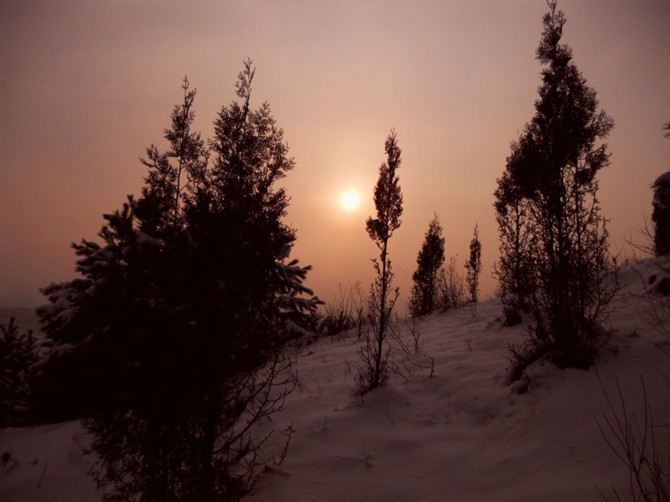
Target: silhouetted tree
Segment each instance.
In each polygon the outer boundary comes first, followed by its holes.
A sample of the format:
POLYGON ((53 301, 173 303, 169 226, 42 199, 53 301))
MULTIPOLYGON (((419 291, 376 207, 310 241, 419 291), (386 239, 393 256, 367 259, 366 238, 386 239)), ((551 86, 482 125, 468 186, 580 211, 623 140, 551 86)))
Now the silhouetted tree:
POLYGON ((401 225, 402 205, 403 199, 396 172, 401 162, 401 151, 398 145, 395 131, 393 129, 385 141, 385 148, 387 159, 379 168, 379 177, 374 190, 374 201, 378 217, 366 219, 366 231, 379 250, 379 258, 373 260, 376 277, 371 287, 369 299, 369 315, 373 333, 366 333, 365 344, 359 351, 364 366, 358 375, 360 392, 366 392, 384 384, 388 377, 388 373, 386 364, 388 353, 384 351, 384 344, 392 317, 392 312, 399 295, 399 288, 391 289, 393 274, 389 257, 388 243, 393 233, 401 225))
POLYGON ((652 219, 654 226, 654 249, 656 256, 666 255, 670 253, 670 170, 657 178, 651 187, 654 191, 652 204, 653 208, 652 215, 652 219))
POLYGON ((139 159, 149 169, 142 192, 139 211, 144 231, 160 237, 167 229, 181 229, 186 224, 183 213, 183 208, 186 203, 193 204, 192 195, 196 190, 194 185, 199 182, 204 184, 209 154, 199 133, 190 131, 194 116, 193 105, 196 94, 196 90, 189 90, 189 82, 185 76, 182 87, 184 95, 182 104, 175 106, 171 115, 171 128, 164 130, 164 137, 171 147, 162 154, 154 144, 147 148, 147 159, 139 159))
POLYGON ((602 333, 598 321, 609 296, 600 285, 608 264, 607 234, 597 198, 597 173, 610 162, 606 144, 596 145, 597 141, 607 136, 613 127, 613 120, 599 108, 595 90, 591 89, 573 62, 571 49, 561 41, 565 18, 562 11, 556 9, 556 1, 549 0, 549 11, 543 18, 544 29, 536 56, 544 66, 535 115, 512 148, 507 174, 516 194, 527 201, 526 210, 532 226, 528 263, 532 263, 534 292, 531 303, 535 324, 532 334, 532 344, 536 353, 551 353, 553 360, 561 366, 589 367, 599 348, 602 333))
POLYGON ((528 312, 530 296, 534 290, 532 267, 532 257, 529 246, 532 235, 532 221, 529 214, 528 201, 520 192, 520 188, 511 182, 509 172, 514 169, 511 165, 522 160, 516 155, 522 151, 517 145, 512 144, 513 153, 507 160, 507 171, 497 180, 498 187, 495 193, 495 207, 500 239, 499 256, 495 266, 495 272, 501 287, 501 298, 505 319, 505 324, 510 325, 518 324, 521 320, 521 312, 528 312))
POLYGON ((36 376, 36 370, 34 366, 40 359, 37 342, 31 329, 26 333, 17 326, 16 321, 12 316, 7 325, 0 323, 0 427, 5 427, 9 425, 20 425, 27 420, 35 404, 34 391, 33 387, 36 376))
POLYGON ((444 245, 445 241, 437 215, 432 219, 417 258, 417 270, 412 274, 413 284, 409 306, 410 316, 417 317, 437 309, 439 302, 439 292, 438 288, 442 266, 444 262, 444 245))
POLYGON ((258 446, 265 438, 255 439, 251 426, 279 409, 291 386, 286 380, 282 351, 298 334, 319 301, 303 284, 309 269, 288 258, 296 234, 280 220, 285 216, 289 197, 274 184, 293 167, 281 129, 277 128, 266 103, 256 112, 249 107, 254 70, 251 61, 246 61, 235 88, 242 102, 223 107, 215 123, 215 137, 208 150, 199 135, 191 131, 194 92, 184 85, 184 101, 172 113, 172 127, 164 133, 171 147, 165 154, 150 146, 148 152, 146 185, 139 200, 129 197, 122 209, 104 217, 107 222, 100 233, 102 245, 87 240, 76 246, 77 271, 84 277, 44 289, 50 303, 39 310, 44 328, 56 345, 54 365, 66 358, 81 364, 70 367, 71 375, 88 381, 78 396, 92 401, 87 408, 86 428, 93 433, 92 450, 98 455, 94 475, 107 500, 236 500, 252 486, 258 472, 258 446))
MULTIPOLYGON (((657 178, 651 187, 654 191, 652 204, 653 208, 652 215, 652 220, 654 224, 654 230, 653 234, 654 240, 654 249, 656 256, 666 255, 670 253, 670 172, 666 172, 657 178)), ((664 124, 665 136, 670 139, 670 121, 664 124)))
POLYGON ((475 303, 478 301, 479 276, 481 271, 481 244, 478 237, 478 225, 475 225, 474 234, 470 244, 470 252, 468 260, 465 265, 467 272, 466 280, 468 288, 470 302, 475 303))

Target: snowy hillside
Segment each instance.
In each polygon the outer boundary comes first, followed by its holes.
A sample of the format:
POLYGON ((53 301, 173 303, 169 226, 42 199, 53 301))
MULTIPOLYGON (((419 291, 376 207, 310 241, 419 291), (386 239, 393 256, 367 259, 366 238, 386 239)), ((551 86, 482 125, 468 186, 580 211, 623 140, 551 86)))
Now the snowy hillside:
MULTIPOLYGON (((670 339, 670 297, 650 297, 642 294, 651 277, 658 277, 658 261, 650 260, 624 269, 621 274, 622 292, 615 298, 609 322, 614 331, 609 346, 591 371, 561 370, 548 363, 537 363, 528 370, 528 378, 510 386, 508 344, 521 341, 525 327, 502 328, 500 303, 495 299, 470 307, 431 315, 416 323, 424 353, 408 355, 397 350, 391 355, 398 369, 390 384, 361 398, 352 398, 359 342, 354 333, 321 341, 305 349, 296 362, 298 385, 282 413, 273 418, 272 428, 283 429, 291 425, 294 431, 287 457, 281 465, 269 465, 255 492, 244 499, 251 501, 487 501, 600 501, 599 489, 614 501, 613 486, 625 501, 629 496, 629 471, 608 446, 597 424, 607 427, 605 417, 615 424, 617 420, 608 407, 606 393, 622 419, 617 380, 622 391, 628 416, 641 428, 644 424, 643 380, 656 427, 654 431, 657 450, 670 456, 670 355, 670 346, 657 347, 670 339)), ((31 428, 0 430, 0 501, 96 501, 92 482, 84 475, 89 461, 79 453, 86 440, 76 422, 31 428)), ((281 454, 280 434, 265 447, 268 454, 281 454)), ((408 324, 400 327, 400 336, 409 344, 411 338, 408 324)))

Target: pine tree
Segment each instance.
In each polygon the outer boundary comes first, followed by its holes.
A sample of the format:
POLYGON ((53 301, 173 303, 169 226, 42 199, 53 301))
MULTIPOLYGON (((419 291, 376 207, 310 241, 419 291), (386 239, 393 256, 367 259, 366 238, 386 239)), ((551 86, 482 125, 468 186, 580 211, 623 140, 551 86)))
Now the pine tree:
POLYGON ((467 272, 466 281, 470 298, 470 302, 474 303, 478 302, 479 277, 481 270, 481 244, 478 237, 478 225, 476 225, 474 231, 474 236, 470 243, 470 249, 469 258, 465 265, 467 272))
POLYGON ((171 115, 171 128, 164 130, 164 136, 171 148, 161 154, 155 144, 147 148, 147 159, 141 159, 142 164, 148 168, 148 174, 145 178, 139 210, 144 232, 158 236, 171 229, 182 229, 185 223, 183 212, 184 204, 194 202, 188 198, 195 190, 195 183, 205 184, 209 154, 199 133, 190 131, 195 115, 193 109, 196 91, 189 89, 190 85, 185 76, 182 87, 184 94, 182 104, 175 106, 171 115))
POLYGON ((436 309, 439 303, 439 294, 438 287, 444 259, 444 245, 445 241, 437 215, 432 219, 417 258, 417 270, 412 274, 413 284, 409 306, 411 317, 417 317, 426 314, 436 309))
POLYGON ((33 388, 36 376, 34 366, 39 360, 38 344, 31 329, 26 333, 19 328, 13 316, 7 325, 0 324, 0 427, 5 427, 11 425, 20 425, 27 420, 35 405, 33 388))
POLYGON ((223 107, 215 124, 215 137, 208 147, 192 129, 194 92, 184 83, 184 101, 173 110, 172 127, 164 132, 170 148, 164 154, 151 146, 144 164, 149 170, 140 200, 129 197, 122 209, 104 217, 107 222, 100 233, 102 244, 86 240, 76 246, 78 279, 43 289, 51 303, 39 309, 43 326, 57 347, 51 365, 65 375, 78 397, 86 402, 86 427, 93 435, 92 449, 99 458, 93 473, 107 500, 236 500, 250 489, 258 473, 258 448, 263 439, 255 440, 251 426, 279 409, 288 391, 270 392, 283 382, 282 373, 288 367, 281 353, 302 330, 319 301, 303 283, 310 268, 288 259, 296 234, 281 221, 288 207, 288 196, 274 185, 294 164, 266 103, 256 112, 249 108, 254 68, 247 60, 236 87, 242 102, 223 107), (85 375, 86 385, 77 384, 85 375))
POLYGON ((396 171, 400 168, 401 158, 401 151, 398 145, 395 131, 393 129, 385 141, 385 148, 387 159, 379 168, 379 177, 374 190, 374 201, 377 212, 377 218, 369 217, 366 222, 366 231, 381 253, 378 258, 373 261, 376 278, 370 289, 369 304, 369 314, 373 332, 366 334, 365 345, 358 350, 364 365, 359 376, 359 390, 364 393, 384 384, 388 377, 386 363, 388 354, 384 350, 384 344, 392 317, 392 313, 399 295, 399 288, 391 289, 393 274, 389 257, 389 241, 393 233, 401 225, 402 205, 403 198, 396 171))
MULTIPOLYGON (((531 299, 531 308, 535 322, 532 341, 537 353, 551 353, 553 360, 561 366, 588 367, 597 353, 601 338, 598 320, 607 297, 600 285, 607 266, 607 234, 597 198, 598 183, 596 176, 601 169, 609 164, 607 145, 596 143, 608 135, 613 127, 613 120, 599 108, 595 90, 591 89, 573 62, 571 49, 561 42, 565 20, 563 12, 556 9, 556 1, 549 0, 549 11, 543 18, 544 29, 536 57, 544 66, 535 115, 512 148, 512 153, 508 160, 506 177, 512 188, 504 195, 523 198, 530 229, 527 259, 522 261, 523 268, 532 264, 532 284, 535 289, 531 299)), ((515 285, 509 284, 506 288, 513 290, 515 285)))
MULTIPOLYGON (((656 256, 660 256, 670 254, 670 172, 666 172, 658 177, 652 185, 654 191, 652 203, 653 208, 652 215, 652 219, 654 226, 653 234, 654 246, 654 251, 656 256)), ((665 136, 670 139, 670 121, 664 124, 665 136)))

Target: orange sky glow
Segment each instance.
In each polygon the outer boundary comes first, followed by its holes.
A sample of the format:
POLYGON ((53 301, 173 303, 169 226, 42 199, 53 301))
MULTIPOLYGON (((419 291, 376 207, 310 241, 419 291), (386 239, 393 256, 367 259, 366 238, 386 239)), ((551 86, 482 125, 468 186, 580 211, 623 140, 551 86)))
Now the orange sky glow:
MULTIPOLYGON (((492 294, 497 284, 491 276, 498 246, 492 195, 513 141, 533 115, 541 68, 534 57, 547 7, 544 1, 104 2, 2 2, 0 9, 0 306, 33 306, 44 302, 38 288, 75 277, 72 242, 95 237, 103 222, 101 215, 119 208, 129 193, 139 195, 145 170, 138 159, 150 144, 162 145, 171 110, 182 98, 181 81, 186 74, 196 91, 196 127, 205 138, 212 135, 212 123, 221 106, 235 100, 234 84, 244 58, 250 57, 257 67, 251 106, 268 101, 297 165, 283 182, 292 199, 287 220, 298 232, 293 256, 314 267, 306 283, 324 300, 335 300, 339 289, 359 281, 366 291, 374 273, 370 261, 378 252, 365 230, 365 219, 373 213, 372 192, 384 154, 384 140, 394 127, 402 153, 402 165, 398 173, 404 196, 403 223, 390 242, 390 253, 403 301, 407 299, 423 235, 436 212, 444 229, 446 256, 458 256, 461 269, 476 223, 483 248, 482 297, 492 294), (359 205, 344 209, 341 198, 348 189, 360 195, 359 205)), ((630 253, 625 240, 637 240, 651 209, 651 182, 670 167, 670 145, 661 128, 670 118, 670 1, 558 1, 567 18, 563 40, 572 47, 576 64, 616 125, 607 141, 613 162, 600 173, 600 198, 604 215, 609 218, 612 251, 630 253)))

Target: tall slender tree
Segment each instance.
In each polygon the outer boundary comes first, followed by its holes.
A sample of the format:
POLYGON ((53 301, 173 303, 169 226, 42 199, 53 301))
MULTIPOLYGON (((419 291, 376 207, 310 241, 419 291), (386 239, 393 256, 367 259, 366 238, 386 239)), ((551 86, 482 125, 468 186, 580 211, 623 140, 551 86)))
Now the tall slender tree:
POLYGON ((396 134, 393 129, 385 141, 386 162, 379 167, 379 177, 375 187, 373 196, 377 214, 376 218, 369 217, 366 222, 366 231, 379 250, 379 257, 373 260, 376 277, 371 287, 369 299, 369 312, 373 333, 372 337, 366 335, 366 344, 359 351, 364 364, 359 375, 359 387, 362 392, 366 392, 384 384, 388 377, 386 364, 387 354, 384 349, 384 344, 392 317, 392 312, 399 295, 398 288, 392 289, 393 274, 389 254, 389 241, 394 231, 398 229, 401 223, 402 207, 403 198, 397 173, 401 163, 401 151, 398 145, 396 134))
POLYGON ((532 232, 525 266, 532 262, 534 293, 530 301, 535 323, 533 342, 539 352, 551 354, 554 361, 561 366, 589 367, 602 342, 598 321, 608 297, 603 291, 601 283, 608 264, 607 235, 597 196, 598 186, 597 173, 610 162, 606 144, 598 144, 613 129, 613 121, 599 106, 595 90, 590 88, 572 60, 572 50, 561 41, 566 18, 554 0, 548 0, 549 11, 543 18, 544 29, 537 52, 537 58, 544 66, 538 100, 535 104, 536 113, 512 148, 506 175, 513 190, 506 192, 525 199, 532 232))
POLYGON ((470 298, 469 299, 471 303, 476 303, 478 300, 479 282, 479 277, 481 270, 481 243, 478 236, 478 225, 475 225, 473 238, 470 243, 470 250, 469 257, 465 264, 465 267, 467 271, 466 281, 470 298))
POLYGON ((414 283, 412 289, 409 305, 410 314, 415 318, 435 310, 439 303, 439 294, 438 287, 444 261, 444 248, 445 240, 442 234, 442 228, 436 215, 430 223, 417 258, 417 268, 412 277, 414 283))

